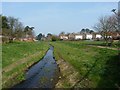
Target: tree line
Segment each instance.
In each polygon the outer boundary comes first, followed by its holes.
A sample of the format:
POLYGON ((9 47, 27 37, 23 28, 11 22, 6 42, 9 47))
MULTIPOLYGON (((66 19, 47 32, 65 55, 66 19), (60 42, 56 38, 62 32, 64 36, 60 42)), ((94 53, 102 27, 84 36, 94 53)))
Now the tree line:
POLYGON ((45 36, 44 34, 40 33, 36 36, 36 40, 41 41, 60 41, 60 40, 59 36, 49 33, 48 33, 46 37, 45 36))
POLYGON ((34 27, 26 26, 24 26, 22 22, 20 22, 18 18, 10 17, 12 16, 7 17, 7 16, 0 15, 0 16, 2 20, 2 27, 1 25, 2 28, 0 32, 1 32, 2 36, 2 40, 3 44, 5 42, 12 42, 14 39, 19 40, 21 38, 30 37, 34 37, 34 29, 33 31, 34 27))

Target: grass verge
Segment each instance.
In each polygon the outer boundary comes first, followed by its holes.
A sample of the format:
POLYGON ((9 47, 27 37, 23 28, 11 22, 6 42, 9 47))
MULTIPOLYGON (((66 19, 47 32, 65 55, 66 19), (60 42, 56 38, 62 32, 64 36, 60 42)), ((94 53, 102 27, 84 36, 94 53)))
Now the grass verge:
MULTIPOLYGON (((75 42, 68 42, 70 41, 64 42, 64 41, 62 42, 54 42, 50 43, 55 47, 55 49, 54 53, 57 60, 61 60, 61 59, 65 60, 65 61, 70 63, 79 73, 79 81, 76 82, 73 87, 88 88, 114 88, 118 86, 120 86, 120 67, 119 68, 120 63, 118 59, 118 55, 116 50, 112 50, 105 48, 100 48, 88 46, 88 44, 91 44, 91 42, 79 42, 81 41, 75 42)), ((93 41, 92 43, 94 43, 93 41)))
POLYGON ((7 88, 11 87, 16 84, 24 80, 25 78, 24 76, 26 71, 27 71, 29 67, 40 60, 41 60, 41 59, 45 54, 48 49, 48 47, 49 47, 47 42, 15 42, 13 43, 7 44, 3 44, 2 49, 2 86, 3 88, 7 88))

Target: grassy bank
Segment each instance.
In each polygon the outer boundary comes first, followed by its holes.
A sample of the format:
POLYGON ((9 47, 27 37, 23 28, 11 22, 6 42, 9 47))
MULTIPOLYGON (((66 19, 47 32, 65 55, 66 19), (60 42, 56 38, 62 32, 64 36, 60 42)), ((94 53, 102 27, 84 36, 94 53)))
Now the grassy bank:
MULTIPOLYGON (((74 86, 74 87, 89 88, 101 88, 99 87, 107 88, 111 88, 118 87, 120 84, 120 66, 119 68, 120 63, 118 59, 117 52, 117 50, 112 50, 105 48, 100 48, 88 46, 88 44, 97 44, 95 43, 101 44, 101 42, 88 42, 90 41, 83 42, 79 42, 81 41, 75 42, 76 41, 71 42, 67 41, 69 42, 53 42, 50 44, 54 45, 55 49, 55 51, 54 53, 57 60, 59 60, 63 59, 71 64, 79 73, 79 79, 74 86)), ((70 87, 69 85, 68 87, 70 87)))
POLYGON ((12 86, 18 83, 23 80, 24 80, 24 75, 27 70, 30 66, 36 62, 37 62, 46 54, 44 53, 48 50, 48 46, 49 47, 47 42, 13 42, 15 43, 3 44, 2 47, 2 82, 3 80, 2 84, 3 88, 7 88, 12 86))

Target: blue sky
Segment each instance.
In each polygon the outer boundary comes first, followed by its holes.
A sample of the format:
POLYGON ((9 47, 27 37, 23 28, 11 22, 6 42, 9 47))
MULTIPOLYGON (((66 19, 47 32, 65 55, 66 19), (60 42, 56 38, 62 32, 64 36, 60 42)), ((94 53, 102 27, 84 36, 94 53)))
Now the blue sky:
POLYGON ((3 2, 2 5, 2 14, 8 16, 12 16, 19 19, 25 25, 34 26, 35 28, 35 33, 36 35, 40 33, 47 34, 47 33, 58 34, 62 31, 66 32, 78 32, 83 28, 88 28, 92 29, 92 27, 98 22, 98 18, 101 16, 110 15, 114 14, 110 11, 114 8, 118 8, 118 3, 116 2, 65 2, 44 2, 15 2, 3 2))

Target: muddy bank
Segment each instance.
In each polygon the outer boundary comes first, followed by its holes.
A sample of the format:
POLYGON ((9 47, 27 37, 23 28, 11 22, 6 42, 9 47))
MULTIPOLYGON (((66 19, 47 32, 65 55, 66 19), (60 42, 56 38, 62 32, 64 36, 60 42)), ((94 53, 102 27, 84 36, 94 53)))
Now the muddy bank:
POLYGON ((58 60, 57 59, 57 63, 60 68, 60 73, 59 80, 55 87, 56 88, 73 88, 73 87, 76 83, 77 82, 79 81, 79 73, 67 62, 62 59, 58 60))
POLYGON ((60 60, 57 60, 57 63, 60 68, 60 73, 59 80, 55 87, 56 88, 69 88, 73 89, 78 88, 90 88, 91 86, 89 85, 92 85, 91 79, 90 81, 86 76, 89 72, 89 71, 84 75, 83 76, 79 74, 79 73, 76 69, 75 70, 73 66, 66 61, 62 59, 58 59, 60 60))

